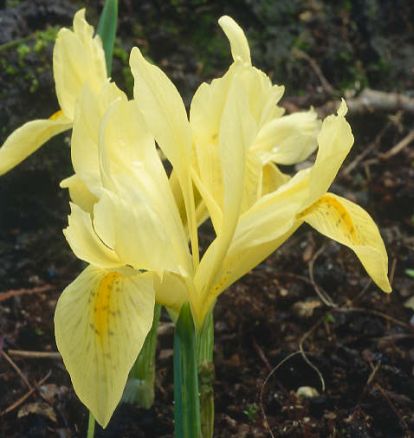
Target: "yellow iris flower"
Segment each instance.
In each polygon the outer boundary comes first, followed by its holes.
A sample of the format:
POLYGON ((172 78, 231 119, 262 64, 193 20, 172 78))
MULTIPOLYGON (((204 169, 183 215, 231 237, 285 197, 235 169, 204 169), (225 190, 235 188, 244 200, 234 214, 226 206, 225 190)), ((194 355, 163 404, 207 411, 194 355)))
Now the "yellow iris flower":
POLYGON ((55 82, 57 98, 61 109, 47 119, 34 120, 26 123, 14 131, 5 141, 0 150, 0 175, 6 173, 38 149, 52 137, 71 128, 77 99, 86 84, 93 92, 98 92, 104 83, 108 82, 104 54, 101 41, 98 36, 93 37, 94 32, 93 27, 86 22, 84 9, 75 14, 73 24, 73 31, 63 28, 58 33, 53 54, 53 73, 55 82))
POLYGON ((272 253, 305 221, 323 234, 349 247, 354 251, 373 280, 385 291, 391 291, 387 276, 387 255, 376 224, 363 209, 348 200, 327 192, 353 142, 350 126, 345 119, 346 105, 342 103, 336 116, 328 116, 321 125, 313 111, 284 116, 277 103, 283 92, 282 87, 273 86, 266 75, 251 65, 249 46, 241 28, 229 17, 222 17, 220 23, 229 39, 234 61, 225 75, 209 84, 202 84, 193 99, 189 119, 177 89, 160 69, 146 61, 137 48, 132 49, 130 63, 135 82, 134 90, 135 100, 130 101, 112 84, 107 84, 97 93, 87 87, 83 88, 73 113, 72 158, 75 175, 62 182, 69 190, 73 201, 69 224, 64 233, 74 253, 90 264, 63 293, 58 302, 55 318, 56 340, 76 392, 102 426, 106 426, 122 394, 129 371, 141 348, 152 322, 154 302, 159 302, 176 313, 185 302, 190 302, 196 324, 200 327, 219 294, 272 253), (208 212, 217 235, 200 260, 197 239, 197 224, 208 212), (276 164, 290 164, 306 159, 318 147, 315 164, 291 177, 281 173, 276 164), (155 140, 173 166, 173 172, 169 181, 156 148, 155 140))
POLYGON ((165 273, 182 278, 191 277, 192 265, 185 231, 164 169, 155 146, 154 138, 150 134, 135 103, 129 102, 113 83, 107 85, 98 97, 85 88, 79 100, 74 122, 72 138, 72 160, 76 173, 71 179, 76 190, 71 191, 72 203, 69 224, 64 233, 75 255, 90 264, 65 290, 59 299, 55 315, 55 332, 57 345, 73 383, 75 391, 101 425, 106 426, 121 397, 130 370, 152 325, 155 298, 163 304, 172 308, 181 305, 188 298, 178 296, 178 288, 156 298, 156 289, 163 279, 165 273))
POLYGON ((145 120, 159 145, 175 168, 188 173, 188 162, 192 165, 191 176, 208 210, 217 236, 194 271, 194 285, 189 297, 197 324, 201 325, 217 296, 231 284, 263 260, 276 249, 305 221, 320 232, 352 249, 376 284, 387 293, 391 290, 387 276, 388 264, 386 251, 377 227, 368 214, 357 205, 327 191, 353 144, 351 128, 345 119, 346 105, 342 103, 337 116, 328 116, 320 126, 313 111, 282 117, 283 111, 276 105, 283 91, 281 87, 273 86, 266 75, 251 65, 249 45, 242 29, 229 17, 222 17, 219 22, 229 39, 234 62, 225 75, 209 84, 202 84, 194 96, 188 120, 182 99, 175 87, 161 70, 147 62, 137 48, 132 49, 130 64, 135 81, 134 95, 145 120), (318 146, 318 151, 314 167, 299 172, 291 179, 278 170, 276 163, 291 164, 307 158, 318 146))

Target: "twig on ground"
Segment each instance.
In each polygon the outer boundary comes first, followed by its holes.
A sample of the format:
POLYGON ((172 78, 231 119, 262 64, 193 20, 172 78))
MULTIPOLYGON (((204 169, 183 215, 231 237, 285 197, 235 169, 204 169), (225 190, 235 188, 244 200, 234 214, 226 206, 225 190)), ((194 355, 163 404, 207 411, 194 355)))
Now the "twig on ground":
POLYGON ((386 152, 384 153, 379 154, 379 158, 382 160, 387 160, 392 157, 398 154, 414 141, 414 130, 412 130, 401 140, 394 146, 386 152))
POLYGON ((273 370, 272 369, 272 367, 269 362, 263 350, 257 343, 254 337, 253 340, 253 346, 258 355, 268 370, 269 371, 273 370))
POLYGON ((21 357, 29 359, 61 359, 61 356, 59 352, 46 352, 32 351, 16 350, 9 349, 8 354, 12 356, 21 357))
MULTIPOLYGON (((287 356, 282 360, 274 367, 273 367, 269 373, 266 377, 261 387, 259 395, 259 401, 265 427, 271 436, 273 438, 275 438, 275 436, 270 428, 264 406, 264 391, 269 381, 279 368, 288 361, 295 356, 300 355, 311 368, 316 371, 321 381, 322 390, 325 391, 325 383, 322 375, 315 365, 311 363, 302 347, 300 350, 292 353, 287 356)), ((305 339, 316 328, 316 324, 315 326, 301 339, 305 339)))
POLYGON ((356 297, 351 300, 350 302, 353 304, 359 300, 367 291, 371 285, 372 284, 372 280, 370 278, 365 285, 356 297))
POLYGON ((25 288, 13 290, 5 291, 7 292, 0 293, 0 302, 7 300, 11 298, 23 295, 24 295, 47 292, 49 291, 56 290, 56 286, 49 284, 45 284, 45 285, 33 287, 34 288, 25 288))
POLYGON ((391 409, 397 417, 398 418, 401 425, 405 430, 405 432, 408 432, 409 430, 407 423, 401 415, 398 409, 397 409, 385 390, 384 390, 380 384, 376 383, 374 386, 381 394, 387 402, 391 409))
POLYGON ((4 350, 0 352, 2 353, 1 354, 17 373, 20 377, 21 379, 30 390, 34 388, 32 386, 26 377, 20 369, 16 364, 4 350))
POLYGON ((378 147, 384 135, 391 126, 393 124, 389 121, 380 131, 376 136, 374 140, 366 147, 364 149, 361 153, 357 155, 353 161, 348 165, 347 165, 341 173, 342 176, 348 176, 359 164, 363 159, 369 155, 372 151, 378 147))
POLYGON ((398 261, 396 257, 394 257, 392 261, 389 276, 389 280, 391 287, 393 283, 394 282, 394 278, 396 270, 397 263, 398 261))
POLYGON ((319 370, 316 365, 313 364, 307 356, 304 350, 303 345, 304 343, 317 328, 323 323, 325 319, 325 315, 317 321, 302 337, 299 342, 299 350, 304 360, 317 374, 321 382, 321 386, 322 392, 324 392, 326 387, 324 379, 322 374, 319 370))
POLYGON ((49 370, 47 374, 42 379, 37 382, 36 383, 35 387, 33 387, 21 397, 7 408, 0 412, 0 416, 6 415, 7 414, 11 412, 17 408, 29 398, 37 389, 39 387, 44 383, 45 383, 50 376, 51 374, 51 370, 49 370))
POLYGON ((411 330, 414 328, 409 325, 409 324, 392 317, 382 312, 370 309, 352 307, 344 308, 340 308, 338 307, 333 309, 334 312, 343 313, 349 313, 353 312, 358 313, 364 313, 376 316, 382 318, 402 327, 407 328, 411 330))
POLYGON ((268 422, 267 416, 265 412, 263 399, 264 397, 264 390, 270 379, 281 366, 293 357, 302 353, 299 351, 297 351, 292 353, 287 356, 276 365, 269 373, 265 379, 261 387, 259 397, 260 408, 262 413, 265 427, 268 431, 272 438, 276 438, 273 433, 268 422))
POLYGON ((366 387, 370 385, 373 381, 379 369, 380 369, 381 363, 379 360, 375 366, 374 365, 373 367, 371 363, 372 371, 369 376, 366 383, 366 387))
POLYGON ((321 69, 318 63, 309 55, 303 51, 297 48, 293 49, 293 55, 298 59, 302 59, 306 61, 309 65, 317 77, 320 82, 323 89, 327 94, 333 96, 339 94, 329 82, 324 74, 321 69))
POLYGON ((310 280, 313 286, 315 291, 321 300, 325 305, 329 307, 336 308, 337 304, 331 299, 327 292, 324 291, 316 282, 314 276, 314 264, 317 259, 322 253, 325 249, 325 245, 323 245, 314 255, 308 264, 310 280))
MULTIPOLYGON (((365 88, 356 98, 351 98, 346 100, 348 108, 348 114, 354 116, 360 116, 372 113, 383 112, 387 112, 391 113, 399 111, 403 111, 410 114, 414 114, 414 98, 409 97, 398 93, 391 93, 365 88)), ((338 105, 338 101, 332 101, 324 104, 324 105, 315 109, 322 117, 336 111, 338 105)))

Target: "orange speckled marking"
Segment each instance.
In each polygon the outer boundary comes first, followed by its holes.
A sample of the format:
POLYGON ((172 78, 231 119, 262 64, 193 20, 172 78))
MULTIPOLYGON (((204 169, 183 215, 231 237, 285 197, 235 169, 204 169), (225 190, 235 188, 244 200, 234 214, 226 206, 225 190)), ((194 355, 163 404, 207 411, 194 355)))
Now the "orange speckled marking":
POLYGON ((94 304, 93 326, 98 337, 103 341, 104 341, 109 333, 109 316, 113 313, 113 309, 111 308, 112 294, 114 286, 121 275, 115 272, 111 272, 104 277, 101 281, 95 295, 94 304))
POLYGON ((58 110, 49 117, 49 120, 56 120, 62 116, 63 114, 62 110, 58 110))
POLYGON ((345 236, 355 244, 357 244, 360 240, 354 223, 351 216, 345 208, 334 196, 324 195, 310 207, 301 214, 302 218, 312 211, 318 213, 327 217, 330 216, 336 228, 343 228, 345 236))

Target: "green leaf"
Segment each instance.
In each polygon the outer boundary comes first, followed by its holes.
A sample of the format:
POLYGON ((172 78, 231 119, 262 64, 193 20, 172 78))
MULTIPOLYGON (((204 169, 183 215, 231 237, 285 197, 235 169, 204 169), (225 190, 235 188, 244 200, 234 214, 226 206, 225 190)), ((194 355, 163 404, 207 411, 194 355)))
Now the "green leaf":
POLYGON ((414 269, 406 269, 405 271, 406 275, 412 278, 414 278, 414 269))
POLYGON ((118 0, 106 0, 100 18, 97 29, 97 34, 101 37, 105 54, 106 63, 108 76, 110 76, 112 68, 112 63, 113 51, 115 40, 117 27, 118 7, 118 0))

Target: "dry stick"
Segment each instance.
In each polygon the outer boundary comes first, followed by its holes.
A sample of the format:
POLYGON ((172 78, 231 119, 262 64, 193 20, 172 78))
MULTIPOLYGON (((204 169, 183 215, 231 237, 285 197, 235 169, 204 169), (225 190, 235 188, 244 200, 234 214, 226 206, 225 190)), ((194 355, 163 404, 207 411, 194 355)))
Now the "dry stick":
POLYGON ((375 157, 364 161, 364 166, 369 166, 373 164, 377 164, 383 161, 385 161, 399 153, 406 147, 414 140, 414 131, 412 131, 398 143, 388 151, 387 152, 383 154, 379 154, 379 157, 375 157))
POLYGON ((338 307, 337 305, 330 297, 316 282, 314 276, 314 264, 316 260, 324 250, 325 249, 325 245, 323 245, 314 255, 310 261, 308 266, 309 268, 309 274, 310 280, 315 290, 315 291, 323 303, 329 307, 334 308, 338 307))
POLYGON ((377 383, 374 386, 381 394, 387 402, 392 410, 399 420, 401 425, 402 425, 406 432, 409 431, 408 425, 404 419, 401 415, 399 411, 395 406, 386 392, 382 387, 382 386, 377 383))
MULTIPOLYGON (((401 415, 398 410, 393 403, 387 393, 382 387, 379 383, 376 383, 372 386, 377 389, 388 403, 392 410, 399 420, 401 425, 403 426, 406 431, 408 431, 408 426, 404 419, 401 415)), ((373 383, 375 377, 381 366, 381 362, 378 362, 374 367, 370 361, 370 365, 372 370, 368 378, 365 386, 359 398, 358 405, 360 404, 363 397, 366 392, 368 387, 373 383)))
POLYGON ((352 303, 350 304, 357 302, 367 291, 371 285, 372 283, 372 281, 369 277, 369 279, 358 295, 350 301, 352 303))
MULTIPOLYGON (((311 363, 307 357, 302 345, 300 345, 301 350, 294 352, 290 354, 277 364, 269 373, 264 381, 260 390, 259 399, 260 407, 263 417, 264 425, 268 431, 272 438, 276 438, 275 437, 270 427, 264 407, 263 396, 264 398, 264 390, 270 379, 281 366, 293 357, 300 354, 311 368, 316 371, 321 381, 322 390, 325 391, 325 383, 322 375, 315 365, 311 363)), ((318 326, 314 325, 311 329, 302 339, 302 340, 312 332, 318 326)), ((319 321, 318 325, 319 324, 323 321, 319 321)))
POLYGON ((350 307, 348 308, 336 308, 332 309, 332 311, 340 313, 349 313, 353 312, 358 313, 365 313, 373 315, 382 318, 402 327, 407 328, 413 331, 413 327, 409 324, 404 322, 385 314, 385 313, 379 311, 368 309, 362 308, 350 307))
POLYGON ((392 261, 389 277, 389 282, 392 287, 396 270, 397 263, 397 259, 395 256, 392 261))
POLYGON ((12 356, 21 357, 31 359, 61 359, 61 354, 58 352, 46 352, 32 351, 16 350, 9 349, 8 354, 12 356))
POLYGON ((9 356, 5 351, 1 351, 1 354, 6 360, 14 369, 28 388, 31 390, 34 388, 32 386, 26 377, 20 369, 15 363, 9 356))
POLYGON ((47 381, 51 374, 51 370, 49 370, 45 377, 43 377, 40 381, 36 382, 36 387, 32 387, 28 392, 21 397, 15 402, 7 408, 4 410, 0 412, 0 416, 2 416, 16 409, 17 408, 29 398, 37 389, 37 388, 47 381))
POLYGON ((253 340, 253 346, 258 355, 268 370, 269 371, 273 370, 272 369, 272 367, 269 362, 263 350, 257 343, 254 337, 253 340))
POLYGON ((324 91, 329 95, 334 95, 338 94, 334 88, 329 82, 326 77, 323 73, 318 63, 313 58, 303 51, 299 49, 295 48, 293 51, 293 55, 298 59, 302 59, 306 61, 314 72, 319 80, 321 84, 324 91))
MULTIPOLYGON (((414 99, 404 95, 396 93, 389 93, 366 88, 355 98, 351 98, 346 100, 348 108, 348 114, 351 115, 361 116, 378 112, 385 112, 392 113, 400 111, 411 114, 414 114, 414 99)), ((338 105, 338 101, 331 101, 315 109, 322 117, 336 111, 338 105)))
POLYGON ((303 346, 304 343, 307 338, 322 324, 325 319, 325 315, 317 321, 311 328, 310 330, 303 335, 299 343, 299 350, 305 362, 317 373, 319 378, 321 382, 321 386, 322 392, 324 392, 326 387, 324 379, 322 374, 317 367, 317 366, 312 363, 305 353, 303 346))
POLYGON ((390 128, 391 124, 389 121, 380 131, 375 138, 372 143, 367 146, 349 165, 347 165, 341 173, 341 175, 346 176, 350 174, 359 164, 360 162, 376 148, 377 148, 382 138, 388 129, 390 128))
POLYGON ((380 159, 385 160, 386 160, 398 154, 399 153, 414 141, 414 130, 412 130, 400 141, 394 146, 386 152, 379 155, 380 159))
POLYGON ((377 373, 380 368, 381 364, 380 360, 373 368, 372 366, 372 371, 369 376, 366 383, 366 386, 369 386, 373 381, 377 373))
POLYGON ((362 114, 368 112, 374 112, 378 111, 389 112, 395 112, 401 110, 410 113, 414 113, 414 99, 398 93, 389 93, 365 88, 358 97, 347 101, 350 112, 354 114, 362 114))
POLYGON ((25 288, 14 290, 10 290, 6 292, 0 293, 0 302, 7 300, 11 298, 23 295, 39 293, 46 292, 53 290, 56 290, 56 287, 52 285, 48 284, 44 285, 31 288, 25 288))
POLYGON ((396 341, 408 339, 414 339, 414 334, 399 333, 395 333, 397 334, 382 336, 383 337, 374 338, 375 340, 379 342, 384 341, 396 341))
POLYGON ((270 379, 274 374, 282 365, 293 357, 302 353, 299 351, 297 351, 290 354, 277 364, 270 372, 267 376, 263 383, 263 384, 260 390, 259 399, 261 411, 263 416, 264 424, 265 426, 272 438, 276 438, 275 437, 272 431, 268 422, 267 416, 265 412, 263 400, 265 386, 267 385, 270 379))

